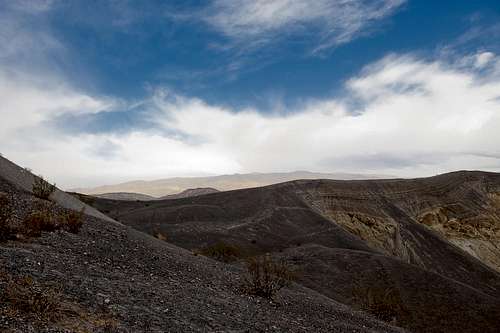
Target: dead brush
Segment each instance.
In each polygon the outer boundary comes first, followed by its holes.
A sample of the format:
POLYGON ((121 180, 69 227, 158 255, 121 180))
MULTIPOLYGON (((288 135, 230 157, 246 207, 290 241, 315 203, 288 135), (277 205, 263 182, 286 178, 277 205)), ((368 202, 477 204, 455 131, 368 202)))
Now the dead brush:
POLYGON ((49 200, 50 195, 56 190, 56 186, 55 184, 51 184, 42 177, 44 176, 38 176, 37 178, 36 176, 32 186, 32 191, 34 195, 38 198, 45 200, 49 200))
POLYGON ((197 252, 197 253, 205 256, 210 257, 216 260, 224 262, 230 262, 238 259, 242 255, 242 251, 237 247, 233 245, 228 244, 224 242, 220 241, 213 245, 205 248, 197 252))
POLYGON ((167 236, 163 233, 159 232, 156 232, 154 237, 162 241, 166 241, 167 240, 167 236))
POLYGON ((14 229, 10 226, 9 222, 12 217, 13 213, 13 209, 9 197, 4 193, 0 193, 0 241, 4 241, 12 238, 15 234, 14 229))
POLYGON ((392 287, 381 287, 372 285, 368 286, 357 285, 353 290, 353 296, 352 300, 360 309, 373 315, 380 320, 393 324, 399 324, 406 315, 407 313, 406 308, 404 305, 398 290, 392 287))
POLYGON ((116 332, 119 326, 119 324, 117 320, 113 318, 100 318, 95 321, 94 324, 99 331, 105 333, 112 333, 116 332))
POLYGON ((153 236, 154 237, 162 241, 166 241, 168 238, 166 234, 161 231, 156 227, 155 227, 152 232, 153 236))
POLYGON ((2 298, 6 303, 10 304, 13 309, 21 312, 34 314, 40 319, 45 319, 54 320, 59 316, 61 299, 60 301, 60 293, 52 288, 43 288, 35 283, 31 277, 27 276, 19 279, 11 279, 8 283, 6 287, 2 298))
POLYGON ((60 219, 60 225, 62 228, 64 230, 74 234, 77 234, 81 228, 83 224, 83 220, 84 212, 85 208, 81 208, 83 209, 78 212, 74 211, 69 211, 71 212, 61 214, 60 219))
POLYGON ((26 216, 23 222, 23 233, 31 237, 40 237, 42 232, 42 231, 53 232, 59 228, 57 221, 53 214, 49 208, 39 208, 26 216))
POLYGON ((290 269, 285 263, 274 262, 269 255, 249 258, 246 263, 247 272, 243 281, 243 290, 246 294, 258 296, 271 300, 282 288, 290 285, 295 278, 295 272, 290 269))
POLYGON ((57 210, 54 204, 48 206, 41 204, 35 206, 34 210, 24 218, 22 233, 29 237, 40 237, 42 232, 52 232, 61 229, 71 233, 77 234, 83 225, 84 218, 84 207, 80 212, 73 211, 61 212, 57 210))

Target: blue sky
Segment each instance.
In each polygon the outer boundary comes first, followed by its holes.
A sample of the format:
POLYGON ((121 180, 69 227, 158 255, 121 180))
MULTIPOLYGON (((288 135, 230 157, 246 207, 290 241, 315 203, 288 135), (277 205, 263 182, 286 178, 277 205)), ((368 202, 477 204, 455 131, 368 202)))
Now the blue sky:
POLYGON ((499 129, 500 123, 500 3, 495 1, 355 0, 308 0, 114 1, 0 0, 0 112, 4 120, 0 128, 0 150, 4 155, 69 187, 173 176, 298 170, 385 173, 406 176, 422 176, 459 169, 500 170, 499 129))

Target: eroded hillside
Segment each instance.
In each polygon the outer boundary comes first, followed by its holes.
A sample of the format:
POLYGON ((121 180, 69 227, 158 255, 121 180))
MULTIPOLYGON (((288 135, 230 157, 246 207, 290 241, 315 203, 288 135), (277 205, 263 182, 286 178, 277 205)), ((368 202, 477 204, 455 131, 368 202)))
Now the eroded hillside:
POLYGON ((398 332, 402 331, 363 313, 350 308, 295 282, 281 291, 277 302, 244 293, 240 288, 245 272, 243 268, 224 264, 202 256, 196 256, 191 252, 110 220, 83 215, 77 229, 64 228, 60 219, 74 213, 47 199, 35 198, 33 194, 0 176, 1 209, 0 272, 0 330, 7 332, 205 332, 239 331, 313 332, 398 332))
POLYGON ((99 199, 94 202, 95 207, 128 225, 195 252, 222 242, 240 250, 241 258, 266 253, 285 260, 299 271, 299 281, 304 285, 332 299, 373 314, 378 318, 412 331, 441 332, 497 332, 499 327, 497 318, 500 314, 500 275, 498 271, 498 194, 500 175, 480 172, 459 172, 434 177, 411 180, 337 181, 327 180, 306 180, 284 183, 266 187, 209 194, 191 198, 150 202, 121 202, 99 199))
POLYGON ((362 182, 320 182, 312 189, 308 189, 304 198, 319 212, 367 242, 371 246, 385 253, 394 255, 405 261, 429 267, 433 264, 420 255, 418 249, 420 243, 417 236, 408 234, 419 229, 418 225, 429 229, 496 270, 500 270, 500 178, 497 174, 474 172, 458 172, 426 179, 362 182))

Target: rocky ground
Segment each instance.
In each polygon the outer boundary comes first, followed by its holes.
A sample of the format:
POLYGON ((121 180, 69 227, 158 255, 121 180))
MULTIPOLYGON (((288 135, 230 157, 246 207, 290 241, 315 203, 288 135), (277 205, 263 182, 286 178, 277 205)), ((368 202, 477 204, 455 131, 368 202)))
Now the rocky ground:
POLYGON ((334 300, 371 313, 388 322, 416 332, 500 332, 500 275, 496 264, 500 255, 500 208, 498 197, 500 190, 500 174, 479 172, 458 172, 434 177, 411 180, 338 181, 326 180, 306 180, 284 183, 266 187, 216 193, 190 198, 149 202, 122 202, 98 199, 93 202, 94 207, 127 225, 187 249, 205 252, 219 242, 238 249, 241 257, 270 253, 277 258, 284 258, 301 272, 298 282, 334 300))
MULTIPOLYGON (((275 301, 244 294, 240 287, 244 271, 239 265, 227 265, 185 250, 122 225, 86 216, 81 230, 76 234, 60 230, 42 233, 41 238, 20 237, 0 243, 0 282, 2 302, 0 306, 0 329, 4 332, 285 332, 397 332, 402 330, 381 322, 371 316, 353 309, 319 293, 295 283, 281 291, 275 301)), ((5 192, 14 204, 13 225, 20 225, 22 219, 40 200, 0 178, 0 192, 5 192)), ((65 211, 60 207, 52 207, 58 211, 65 211)))

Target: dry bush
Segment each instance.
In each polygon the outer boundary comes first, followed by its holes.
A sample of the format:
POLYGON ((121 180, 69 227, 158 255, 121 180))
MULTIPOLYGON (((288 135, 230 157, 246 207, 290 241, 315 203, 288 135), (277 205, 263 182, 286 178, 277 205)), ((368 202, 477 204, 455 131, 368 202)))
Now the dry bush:
POLYGON ((9 197, 5 193, 0 193, 0 241, 8 240, 14 236, 14 231, 9 224, 9 222, 13 214, 13 211, 9 197))
POLYGON ((288 286, 295 277, 295 273, 284 263, 273 262, 269 255, 247 259, 247 273, 244 278, 243 287, 243 291, 248 294, 258 296, 272 300, 275 294, 284 287, 288 286))
POLYGON ((200 254, 205 256, 210 257, 216 260, 224 262, 230 262, 236 260, 240 257, 242 253, 240 249, 236 246, 225 243, 221 241, 211 246, 205 248, 198 252, 200 254))
POLYGON ((113 318, 100 318, 102 319, 97 319, 94 323, 94 324, 99 332, 108 333, 113 333, 117 331, 119 325, 117 320, 113 318))
POLYGON ((361 310, 365 311, 373 315, 380 320, 390 323, 395 324, 404 317, 407 312, 404 305, 398 290, 390 287, 385 288, 371 285, 369 286, 358 286, 353 289, 354 302, 359 306, 361 310))
POLYGON ((35 237, 40 237, 42 231, 52 232, 60 228, 54 216, 49 209, 41 209, 35 211, 31 213, 25 217, 23 225, 24 225, 23 233, 28 236, 35 237))
POLYGON ((12 308, 18 311, 35 314, 38 318, 54 319, 58 317, 60 310, 60 293, 50 288, 43 288, 35 284, 31 277, 26 277, 19 279, 11 279, 6 287, 2 298, 5 302, 10 304, 12 308))
POLYGON ((78 233, 81 228, 83 224, 84 208, 79 212, 73 211, 61 215, 61 225, 62 229, 71 233, 76 234, 78 233))
POLYGON ((154 237, 162 241, 166 241, 167 240, 167 236, 163 233, 159 231, 155 231, 157 232, 154 232, 154 237))
POLYGON ((56 186, 55 184, 51 184, 44 179, 42 175, 37 177, 36 176, 32 186, 32 191, 35 196, 41 199, 48 200, 49 200, 50 195, 56 190, 56 186))
POLYGON ((47 207, 40 206, 24 218, 22 233, 30 237, 40 237, 42 232, 52 232, 61 229, 71 233, 77 234, 83 224, 84 208, 79 212, 73 211, 58 213, 53 206, 47 207))

